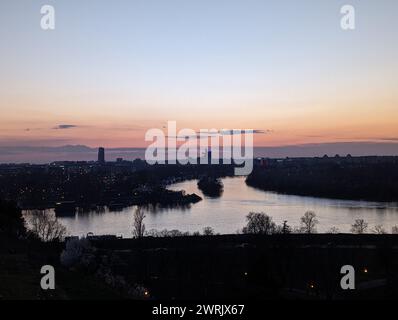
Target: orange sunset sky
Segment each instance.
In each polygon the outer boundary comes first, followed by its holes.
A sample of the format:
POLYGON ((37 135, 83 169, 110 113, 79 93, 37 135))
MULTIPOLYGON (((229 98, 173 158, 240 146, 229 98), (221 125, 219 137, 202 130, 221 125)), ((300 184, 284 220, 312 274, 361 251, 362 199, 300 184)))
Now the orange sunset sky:
POLYGON ((279 146, 311 143, 372 141, 381 143, 398 141, 398 45, 396 40, 398 1, 352 1, 356 9, 356 30, 344 31, 340 28, 340 1, 184 1, 180 0, 162 1, 55 1, 56 27, 52 32, 40 29, 40 8, 44 1, 2 0, 0 6, 0 52, 0 146, 59 146, 69 144, 112 147, 143 147, 147 145, 143 137, 149 128, 163 128, 169 120, 177 121, 178 128, 254 129, 266 131, 255 136, 255 146, 279 146))

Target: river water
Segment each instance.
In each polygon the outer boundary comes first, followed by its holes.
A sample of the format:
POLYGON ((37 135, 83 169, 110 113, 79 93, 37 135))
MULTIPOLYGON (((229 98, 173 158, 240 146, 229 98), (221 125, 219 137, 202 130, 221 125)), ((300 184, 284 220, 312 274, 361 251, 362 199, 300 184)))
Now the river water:
MULTIPOLYGON (((319 222, 317 228, 319 232, 324 232, 335 226, 342 232, 349 232, 351 224, 357 219, 361 218, 367 220, 370 229, 376 225, 383 225, 387 232, 391 232, 391 227, 398 224, 398 203, 384 203, 360 201, 354 201, 327 199, 279 194, 272 192, 266 192, 249 187, 245 183, 244 178, 238 177, 223 179, 224 187, 224 192, 220 198, 214 199, 205 197, 198 189, 195 180, 174 184, 168 188, 175 190, 184 190, 188 193, 196 193, 203 197, 202 201, 192 205, 188 208, 147 208, 145 221, 146 229, 170 230, 175 229, 182 231, 201 231, 205 226, 210 226, 218 233, 225 234, 234 233, 245 225, 245 216, 250 212, 264 212, 273 217, 275 222, 280 223, 287 219, 289 226, 299 226, 300 218, 306 211, 311 210, 317 214, 319 222)), ((105 211, 100 213, 95 212, 89 213, 78 213, 74 216, 60 217, 60 221, 66 226, 70 235, 85 235, 89 232, 96 234, 104 234, 121 235, 125 237, 131 237, 132 216, 136 207, 131 207, 118 212, 105 211)))

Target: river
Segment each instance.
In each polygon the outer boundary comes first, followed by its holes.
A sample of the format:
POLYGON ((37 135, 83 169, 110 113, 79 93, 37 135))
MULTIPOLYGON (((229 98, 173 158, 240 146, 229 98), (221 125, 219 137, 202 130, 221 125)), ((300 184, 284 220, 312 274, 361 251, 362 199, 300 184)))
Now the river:
MULTIPOLYGON (((382 225, 387 232, 391 232, 391 227, 398 224, 398 204, 360 201, 354 201, 327 199, 280 194, 272 192, 266 192, 249 187, 245 183, 244 178, 223 178, 224 192, 220 198, 214 199, 205 197, 198 189, 194 180, 175 184, 168 188, 175 190, 184 190, 188 193, 196 193, 201 196, 203 200, 186 208, 174 208, 170 209, 150 208, 145 209, 146 213, 145 224, 147 230, 154 229, 177 229, 181 231, 200 231, 206 226, 210 226, 218 233, 223 234, 234 233, 245 225, 245 216, 250 212, 264 212, 273 217, 275 222, 280 223, 287 219, 289 226, 299 226, 300 218, 306 211, 311 210, 317 214, 319 222, 317 228, 319 232, 324 232, 335 226, 342 232, 349 232, 351 224, 357 219, 361 218, 367 220, 370 229, 376 225, 382 225)), ((107 210, 100 213, 95 212, 89 213, 78 213, 74 216, 60 217, 60 221, 66 226, 69 234, 82 236, 88 233, 120 235, 131 238, 132 214, 136 208, 130 207, 118 212, 111 212, 107 210)))

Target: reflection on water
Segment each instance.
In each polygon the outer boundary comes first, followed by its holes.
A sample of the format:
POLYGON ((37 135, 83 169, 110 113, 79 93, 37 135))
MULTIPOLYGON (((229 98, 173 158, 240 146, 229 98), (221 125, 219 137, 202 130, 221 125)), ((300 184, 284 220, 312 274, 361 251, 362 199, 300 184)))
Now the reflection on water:
MULTIPOLYGON (((195 193, 204 198, 201 202, 185 207, 178 207, 163 208, 156 206, 147 206, 143 209, 146 213, 145 223, 147 230, 154 229, 178 229, 182 231, 196 231, 201 230, 206 226, 210 226, 220 233, 234 233, 245 225, 245 217, 250 211, 264 212, 272 216, 277 223, 281 223, 287 219, 289 226, 297 226, 301 217, 307 209, 317 212, 319 223, 318 228, 320 232, 329 230, 332 226, 338 227, 341 232, 349 232, 351 224, 357 219, 361 218, 366 220, 370 227, 380 224, 384 226, 387 231, 391 232, 391 227, 398 224, 398 203, 386 203, 325 199, 278 194, 271 192, 266 192, 249 187, 245 183, 242 177, 223 179, 224 192, 220 198, 207 198, 199 191, 195 180, 175 184, 169 189, 178 190, 184 189, 188 193, 195 193)), ((90 232, 97 234, 108 234, 123 235, 123 237, 131 237, 132 215, 136 207, 130 207, 117 212, 111 212, 107 210, 99 212, 77 213, 72 216, 60 217, 60 221, 66 226, 71 235, 84 235, 90 232)))

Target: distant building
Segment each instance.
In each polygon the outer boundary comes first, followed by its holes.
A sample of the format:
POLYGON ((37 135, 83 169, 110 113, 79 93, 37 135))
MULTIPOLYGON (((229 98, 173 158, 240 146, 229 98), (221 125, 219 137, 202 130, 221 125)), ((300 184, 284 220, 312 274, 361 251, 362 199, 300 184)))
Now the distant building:
POLYGON ((264 168, 267 167, 267 159, 263 158, 261 158, 260 161, 260 166, 264 168))
POLYGON ((98 150, 98 163, 101 164, 105 164, 105 149, 102 147, 101 146, 98 150))

